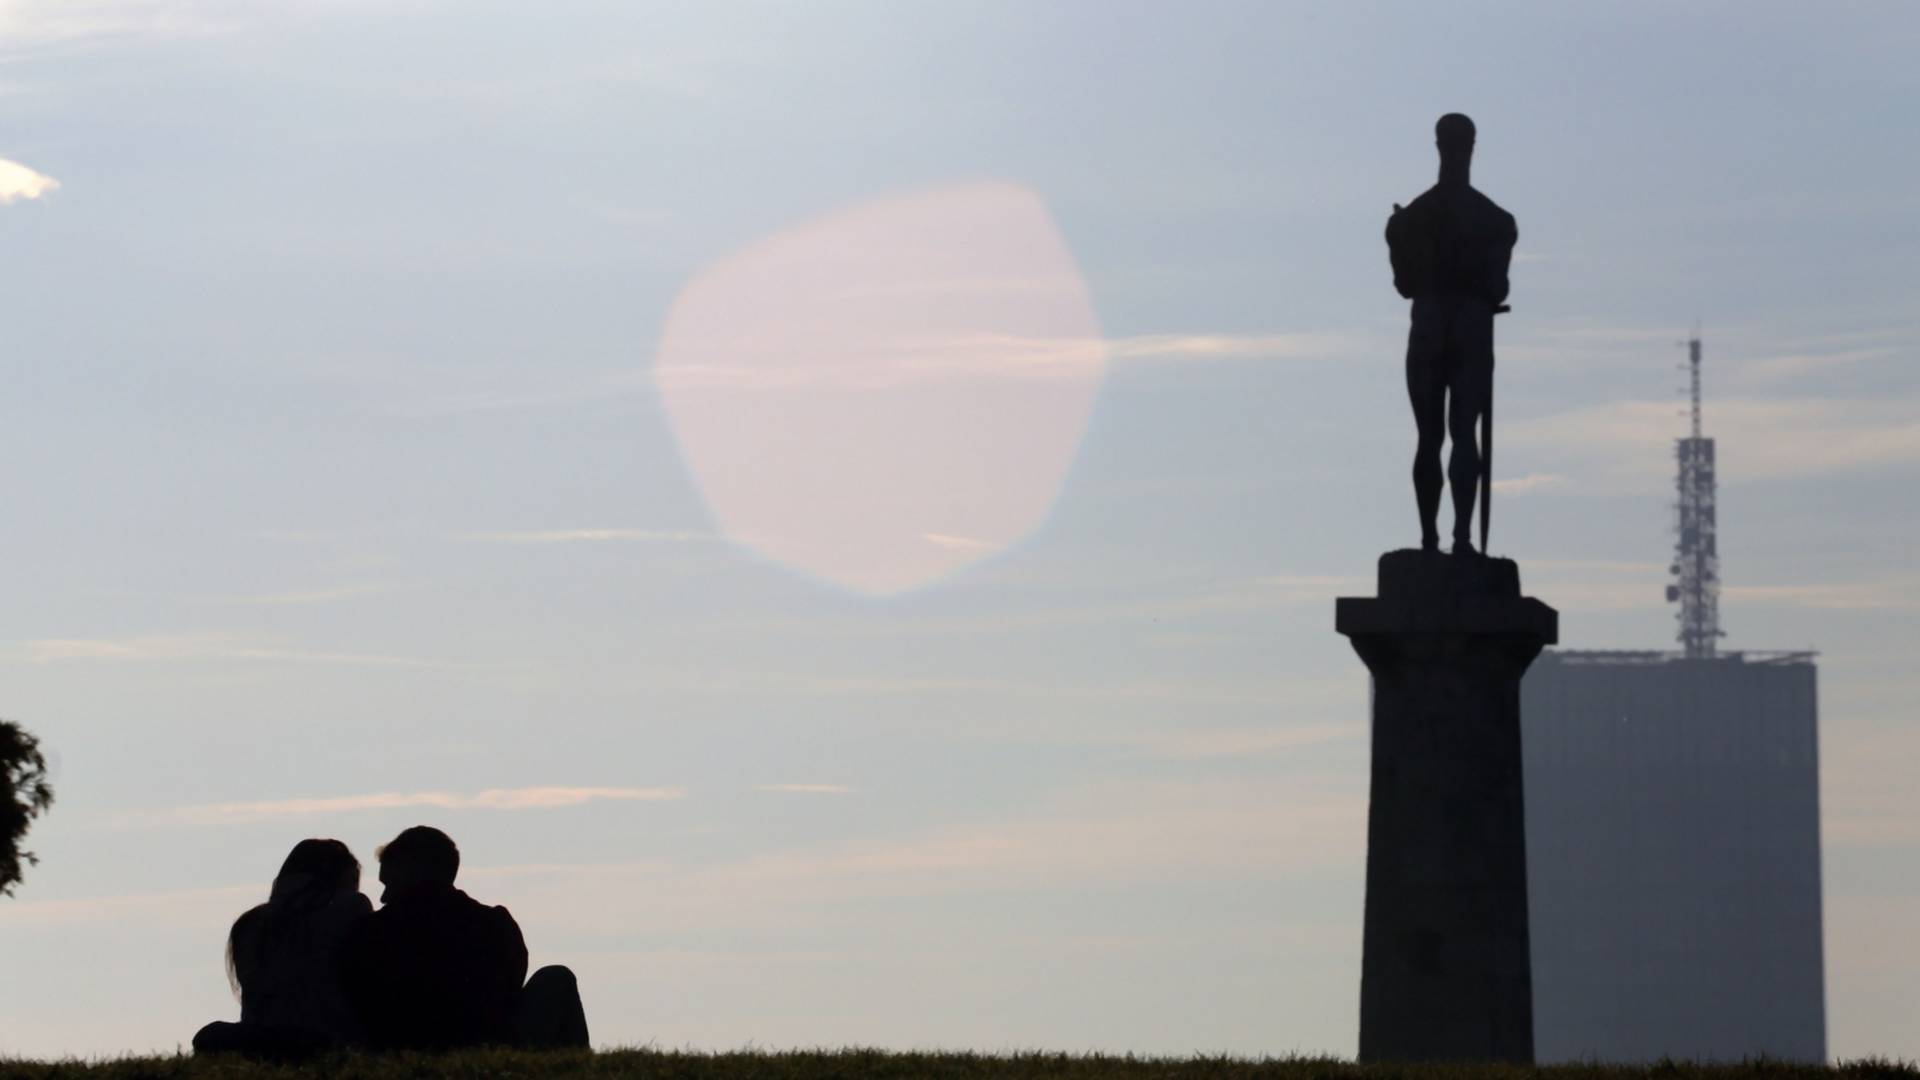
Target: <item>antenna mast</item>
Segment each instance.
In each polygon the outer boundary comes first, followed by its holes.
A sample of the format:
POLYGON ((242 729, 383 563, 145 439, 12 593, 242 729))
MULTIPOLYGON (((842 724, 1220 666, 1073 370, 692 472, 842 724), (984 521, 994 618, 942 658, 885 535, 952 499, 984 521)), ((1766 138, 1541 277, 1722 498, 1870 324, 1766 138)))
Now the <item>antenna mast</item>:
POLYGON ((1718 617, 1719 571, 1717 549, 1715 451, 1714 440, 1702 436, 1701 341, 1697 330, 1686 343, 1689 352, 1691 416, 1690 436, 1676 441, 1677 477, 1677 535, 1675 559, 1670 569, 1673 579, 1667 590, 1667 600, 1678 603, 1678 638, 1688 658, 1703 659, 1715 657, 1718 639, 1723 636, 1718 617))

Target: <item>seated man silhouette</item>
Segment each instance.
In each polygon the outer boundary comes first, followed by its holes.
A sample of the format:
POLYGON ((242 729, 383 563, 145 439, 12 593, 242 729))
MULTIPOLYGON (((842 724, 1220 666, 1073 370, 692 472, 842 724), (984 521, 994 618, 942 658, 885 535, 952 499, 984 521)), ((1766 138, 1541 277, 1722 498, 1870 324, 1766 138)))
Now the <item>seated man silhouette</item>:
POLYGON ((484 1045, 516 1045, 532 1047, 587 1047, 588 1034, 574 976, 566 967, 545 967, 523 986, 529 958, 520 927, 505 907, 484 905, 454 886, 459 864, 458 848, 445 833, 425 825, 406 829, 378 851, 383 907, 366 918, 346 951, 344 979, 370 1045, 375 1048, 435 1050, 484 1045))

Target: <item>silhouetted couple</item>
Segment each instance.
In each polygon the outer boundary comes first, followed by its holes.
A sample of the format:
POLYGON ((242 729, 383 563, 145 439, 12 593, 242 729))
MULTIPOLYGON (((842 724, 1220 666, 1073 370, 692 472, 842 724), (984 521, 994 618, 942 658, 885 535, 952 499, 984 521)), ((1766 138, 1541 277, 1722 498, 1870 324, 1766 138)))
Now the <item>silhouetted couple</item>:
POLYGON ((435 828, 409 827, 377 852, 384 889, 378 911, 359 890, 360 864, 343 842, 316 838, 296 844, 275 878, 269 900, 238 917, 228 937, 228 974, 241 1000, 241 1021, 210 1023, 194 1036, 198 1052, 235 1051, 271 1057, 297 1057, 336 1047, 437 1050, 490 1044, 537 1048, 588 1047, 588 1032, 573 972, 561 966, 544 967, 527 980, 528 954, 520 928, 505 907, 482 905, 454 886, 460 855, 451 838, 435 828))

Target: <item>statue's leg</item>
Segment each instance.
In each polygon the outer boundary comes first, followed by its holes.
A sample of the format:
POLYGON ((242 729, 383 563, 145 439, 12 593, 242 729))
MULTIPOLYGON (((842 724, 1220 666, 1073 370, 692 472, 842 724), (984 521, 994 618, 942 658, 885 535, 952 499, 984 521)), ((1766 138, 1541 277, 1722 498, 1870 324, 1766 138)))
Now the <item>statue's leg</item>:
POLYGON ((1455 360, 1447 420, 1452 446, 1447 475, 1455 511, 1454 542, 1456 551, 1472 551, 1471 534, 1474 508, 1481 475, 1481 458, 1478 445, 1478 424, 1489 403, 1493 365, 1491 309, 1473 302, 1464 302, 1452 321, 1450 341, 1455 360))
POLYGON ((1445 325, 1437 305, 1430 301, 1414 302, 1406 363, 1407 386, 1417 428, 1417 445, 1412 474, 1420 520, 1423 550, 1435 550, 1438 546, 1437 520, 1443 483, 1441 451, 1445 433, 1446 382, 1444 368, 1445 325))

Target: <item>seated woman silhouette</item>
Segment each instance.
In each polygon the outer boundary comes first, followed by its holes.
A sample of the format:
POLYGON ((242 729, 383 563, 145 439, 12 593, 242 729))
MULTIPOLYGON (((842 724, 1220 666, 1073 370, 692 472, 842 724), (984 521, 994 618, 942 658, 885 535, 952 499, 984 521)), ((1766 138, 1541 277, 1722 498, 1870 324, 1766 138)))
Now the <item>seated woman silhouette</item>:
POLYGON ((232 926, 227 945, 227 974, 241 1002, 240 1023, 214 1022, 195 1035, 193 1046, 199 1052, 235 1051, 274 1057, 294 1057, 361 1040, 358 1018, 341 982, 341 962, 345 944, 373 912, 368 898, 359 892, 360 864, 343 842, 332 839, 307 839, 294 846, 274 880, 268 901, 243 913, 232 926))

